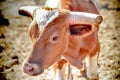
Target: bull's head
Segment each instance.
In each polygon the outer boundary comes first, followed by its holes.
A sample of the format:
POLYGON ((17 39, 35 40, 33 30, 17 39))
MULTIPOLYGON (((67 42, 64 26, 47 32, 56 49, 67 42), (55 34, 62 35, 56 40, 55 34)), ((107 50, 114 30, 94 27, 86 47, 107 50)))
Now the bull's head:
MULTIPOLYGON (((57 61, 62 55, 66 50, 69 42, 70 28, 71 25, 79 24, 94 25, 98 25, 101 23, 102 19, 103 18, 99 15, 89 13, 77 12, 72 12, 65 10, 54 9, 48 8, 43 8, 31 6, 26 6, 28 7, 21 7, 19 10, 19 14, 27 16, 32 18, 33 20, 30 26, 30 38, 32 39, 33 45, 31 53, 26 60, 23 67, 24 68, 24 72, 30 75, 36 75, 40 74, 47 68, 57 61)), ((97 27, 93 27, 92 30, 97 30, 97 27)))

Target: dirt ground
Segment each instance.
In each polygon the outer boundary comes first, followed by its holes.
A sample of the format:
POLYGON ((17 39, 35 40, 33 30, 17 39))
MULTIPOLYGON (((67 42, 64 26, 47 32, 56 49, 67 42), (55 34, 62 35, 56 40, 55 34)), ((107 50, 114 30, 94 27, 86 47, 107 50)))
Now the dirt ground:
MULTIPOLYGON (((22 63, 31 50, 31 44, 32 46, 30 39, 28 35, 28 27, 31 22, 31 19, 29 18, 18 15, 18 11, 19 7, 29 5, 40 5, 40 6, 44 5, 45 0, 0 0, 0 80, 52 80, 53 76, 53 72, 51 68, 51 67, 45 71, 42 75, 34 77, 29 76, 22 71, 22 63)), ((104 19, 104 20, 100 27, 99 34, 99 38, 101 45, 101 52, 99 58, 99 74, 100 80, 120 80, 120 36, 120 0, 98 0, 99 4, 100 4, 101 8, 100 12, 104 19)), ((80 74, 78 69, 74 68, 74 80, 85 80, 84 78, 80 77, 80 74)))

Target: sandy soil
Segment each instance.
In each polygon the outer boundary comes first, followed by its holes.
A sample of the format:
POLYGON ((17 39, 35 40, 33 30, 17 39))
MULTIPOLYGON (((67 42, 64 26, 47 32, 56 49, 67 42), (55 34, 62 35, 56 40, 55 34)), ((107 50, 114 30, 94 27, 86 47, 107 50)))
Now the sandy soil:
MULTIPOLYGON (((42 75, 34 77, 29 76, 23 73, 22 68, 22 63, 31 50, 31 42, 28 35, 28 31, 29 27, 28 27, 32 19, 18 15, 18 8, 22 6, 31 5, 44 5, 45 0, 1 0, 0 3, 0 80, 52 80, 53 76, 53 72, 51 68, 51 67, 45 71, 42 75)), ((99 74, 100 80, 120 80, 120 36, 120 4, 119 0, 110 0, 112 1, 106 0, 101 0, 97 1, 100 3, 102 9, 100 11, 101 15, 103 16, 104 20, 100 27, 99 34, 99 38, 101 45, 101 53, 99 59, 99 74)), ((74 80, 85 80, 85 79, 80 77, 80 75, 79 70, 74 68, 75 72, 74 73, 74 80)))

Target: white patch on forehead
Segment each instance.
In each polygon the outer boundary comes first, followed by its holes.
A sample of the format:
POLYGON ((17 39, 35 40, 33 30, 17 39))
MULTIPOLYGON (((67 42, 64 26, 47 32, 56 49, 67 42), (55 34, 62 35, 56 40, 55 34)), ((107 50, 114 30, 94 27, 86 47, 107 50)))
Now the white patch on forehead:
POLYGON ((40 32, 41 31, 51 22, 57 17, 58 17, 59 13, 59 11, 57 10, 46 10, 41 8, 41 9, 36 10, 36 13, 34 18, 37 22, 40 32))

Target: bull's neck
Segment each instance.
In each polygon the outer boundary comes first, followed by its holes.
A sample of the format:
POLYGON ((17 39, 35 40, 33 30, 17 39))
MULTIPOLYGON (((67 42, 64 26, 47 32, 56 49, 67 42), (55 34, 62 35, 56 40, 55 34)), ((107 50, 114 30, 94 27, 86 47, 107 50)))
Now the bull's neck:
POLYGON ((86 12, 94 13, 99 14, 99 7, 96 1, 97 0, 47 0, 45 6, 47 6, 53 8, 57 8, 66 9, 72 11, 86 12))

